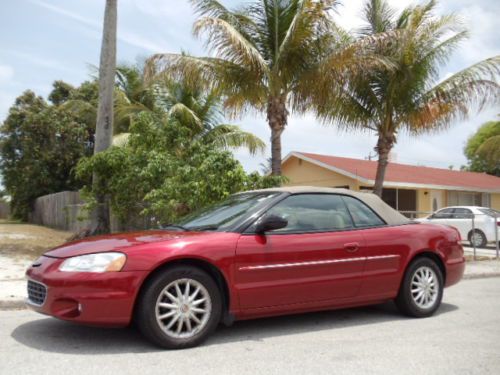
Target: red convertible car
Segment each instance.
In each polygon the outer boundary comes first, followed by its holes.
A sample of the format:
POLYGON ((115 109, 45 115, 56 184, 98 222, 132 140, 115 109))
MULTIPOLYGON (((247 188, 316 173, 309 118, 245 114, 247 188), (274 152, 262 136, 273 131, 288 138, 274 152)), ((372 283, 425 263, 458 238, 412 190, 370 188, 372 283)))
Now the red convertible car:
POLYGON ((44 254, 27 270, 28 288, 27 304, 38 312, 81 324, 111 326, 128 326, 133 320, 145 336, 158 345, 167 348, 182 348, 197 345, 222 322, 228 324, 236 320, 374 304, 394 300, 402 313, 416 317, 431 316, 440 305, 444 288, 459 282, 465 267, 459 232, 451 227, 440 225, 426 225, 410 221, 372 194, 359 193, 342 189, 302 187, 289 187, 254 191, 237 194, 218 204, 185 218, 182 222, 156 230, 96 237, 65 244, 44 254))

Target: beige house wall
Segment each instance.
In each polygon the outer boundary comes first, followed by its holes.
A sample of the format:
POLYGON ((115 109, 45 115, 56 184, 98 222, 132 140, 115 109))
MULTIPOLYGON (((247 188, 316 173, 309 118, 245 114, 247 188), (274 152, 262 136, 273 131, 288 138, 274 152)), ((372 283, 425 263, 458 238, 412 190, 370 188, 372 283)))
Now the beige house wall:
POLYGON ((286 185, 290 186, 295 185, 309 185, 326 187, 347 186, 353 190, 358 190, 358 184, 356 180, 328 170, 324 168, 300 159, 294 157, 287 160, 282 166, 282 174, 287 177, 289 181, 286 185))
MULTIPOLYGON (((282 174, 288 178, 286 185, 290 186, 297 185, 307 185, 327 187, 349 186, 350 189, 359 191, 361 186, 367 186, 364 184, 360 184, 357 180, 329 170, 296 157, 290 157, 282 166, 282 174)), ((426 213, 432 211, 432 204, 431 199, 432 193, 440 192, 441 196, 442 206, 447 206, 448 190, 437 190, 421 188, 415 189, 409 187, 407 189, 417 190, 417 211, 426 213)), ((491 193, 491 207, 500 211, 500 193, 491 193)), ((387 184, 387 188, 397 188, 387 184)), ((406 189, 403 187, 396 187, 399 189, 406 189)), ((425 216, 424 213, 418 216, 425 216)))
MULTIPOLYGON (((430 191, 425 189, 418 189, 417 192, 417 211, 422 212, 430 212, 432 209, 431 202, 430 191)), ((419 217, 426 216, 425 214, 420 214, 419 217)))
POLYGON ((494 193, 490 195, 491 203, 491 208, 498 210, 500 210, 500 193, 494 193))

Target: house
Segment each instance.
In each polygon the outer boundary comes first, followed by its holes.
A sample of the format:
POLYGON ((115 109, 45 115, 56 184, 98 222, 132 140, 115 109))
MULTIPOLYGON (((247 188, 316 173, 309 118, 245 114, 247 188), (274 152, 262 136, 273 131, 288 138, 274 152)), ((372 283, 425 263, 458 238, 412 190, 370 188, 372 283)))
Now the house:
MULTIPOLYGON (((482 173, 469 172, 394 163, 388 163, 384 184, 383 200, 394 208, 407 214, 421 216, 446 206, 457 205, 475 205, 489 207, 500 210, 500 178, 482 173)), ((371 191, 374 183, 378 161, 364 160, 300 152, 292 152, 284 158, 282 165, 282 174, 288 178, 287 185, 308 185, 344 188, 360 191, 371 191)))

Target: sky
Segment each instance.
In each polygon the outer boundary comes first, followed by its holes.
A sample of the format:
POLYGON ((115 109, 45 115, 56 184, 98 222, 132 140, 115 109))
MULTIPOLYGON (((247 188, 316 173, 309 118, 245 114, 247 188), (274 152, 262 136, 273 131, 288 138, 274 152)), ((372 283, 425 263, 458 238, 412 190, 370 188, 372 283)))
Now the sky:
MULTIPOLYGON (((63 80, 75 85, 89 79, 92 65, 98 67, 104 7, 104 0, 2 0, 0 18, 0 121, 4 120, 16 97, 28 88, 46 97, 54 80, 63 80)), ((191 30, 195 16, 187 0, 118 0, 118 41, 117 50, 118 62, 136 62, 154 53, 187 51, 195 55, 206 55, 202 41, 193 38, 191 30)), ((392 159, 401 163, 447 168, 452 165, 456 169, 467 162, 462 152, 467 139, 483 123, 497 118, 500 108, 491 108, 478 114, 474 112, 468 120, 453 123, 450 128, 439 133, 415 137, 400 134, 392 159)), ((439 14, 454 12, 458 14, 469 28, 471 36, 456 52, 441 72, 444 78, 480 60, 500 54, 500 0, 441 0, 438 9, 439 14)), ((310 113, 300 116, 292 113, 282 138, 283 156, 292 151, 312 152, 345 157, 366 158, 372 152, 376 142, 376 135, 364 132, 350 133, 338 131, 334 124, 326 125, 320 123, 310 113)), ((338 23, 346 29, 356 29, 360 24, 361 10, 364 2, 360 0, 343 0, 337 10, 336 18, 338 23)), ((268 143, 270 132, 264 116, 253 113, 231 122, 257 135, 268 143)), ((260 170, 260 166, 270 154, 269 148, 264 155, 251 156, 244 150, 235 150, 234 154, 241 162, 247 171, 260 170)), ((392 7, 399 9, 416 2, 407 0, 388 0, 392 7)), ((239 0, 221 0, 225 6, 234 7, 244 3, 239 0)))

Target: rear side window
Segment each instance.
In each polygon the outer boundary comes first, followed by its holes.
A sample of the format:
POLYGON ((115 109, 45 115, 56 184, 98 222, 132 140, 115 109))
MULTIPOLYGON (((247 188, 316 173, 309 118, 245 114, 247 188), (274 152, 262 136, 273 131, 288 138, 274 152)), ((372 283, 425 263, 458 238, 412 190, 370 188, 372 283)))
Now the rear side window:
POLYGON ((453 213, 454 209, 452 208, 446 208, 439 211, 438 211, 431 216, 430 219, 447 219, 452 218, 453 213))
POLYGON ((351 216, 356 227, 371 227, 385 225, 384 221, 370 208, 362 202, 352 197, 347 196, 343 196, 343 199, 348 209, 351 216))
POLYGON ((453 214, 452 213, 452 218, 457 219, 463 219, 472 218, 473 214, 471 210, 470 209, 462 208, 455 208, 453 214))
POLYGON ((280 216, 288 221, 287 227, 272 232, 275 233, 320 232, 336 231, 349 229, 353 228, 352 220, 341 197, 337 195, 329 194, 300 194, 290 196, 277 204, 268 211, 267 214, 280 216))

